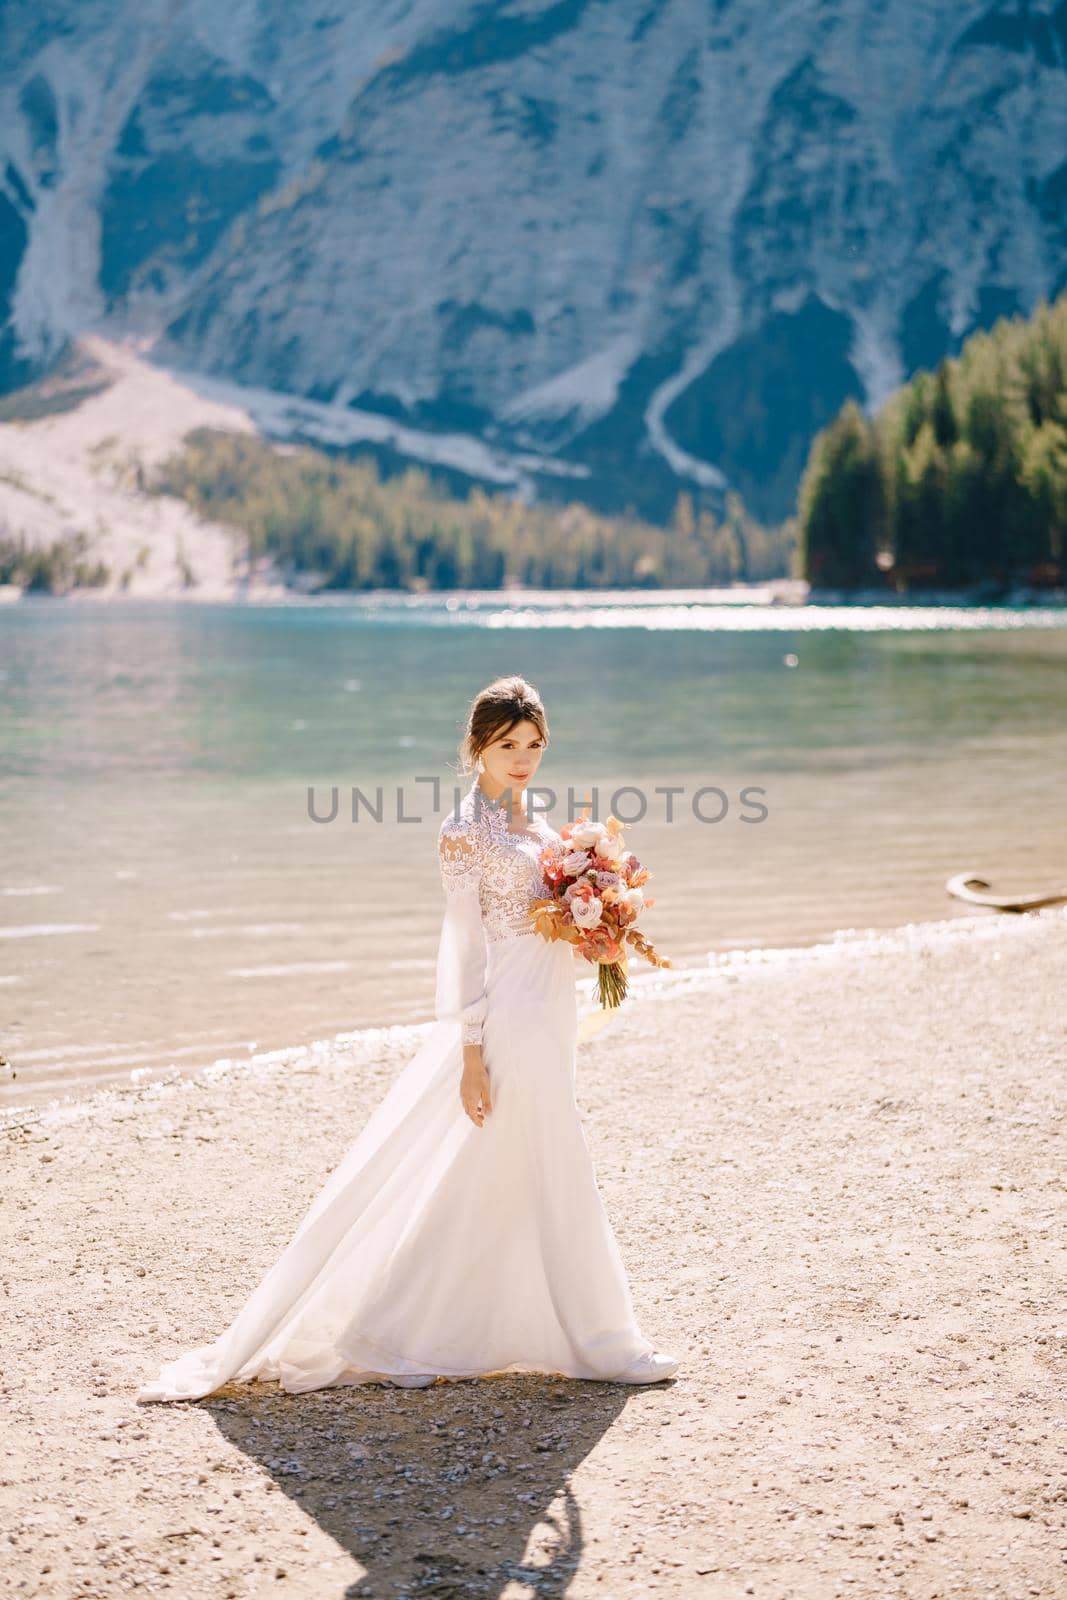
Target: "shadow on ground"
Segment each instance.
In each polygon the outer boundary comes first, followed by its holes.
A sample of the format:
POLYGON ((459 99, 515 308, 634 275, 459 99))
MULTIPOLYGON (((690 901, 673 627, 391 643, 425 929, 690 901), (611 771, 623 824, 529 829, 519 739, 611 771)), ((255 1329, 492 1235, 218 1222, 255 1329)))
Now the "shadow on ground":
POLYGON ((473 1381, 441 1382, 422 1390, 399 1390, 372 1384, 288 1396, 273 1383, 224 1388, 204 1403, 227 1440, 264 1469, 274 1483, 365 1569, 365 1575, 344 1590, 345 1600, 428 1595, 442 1597, 499 1596, 511 1581, 530 1584, 540 1596, 564 1595, 583 1555, 583 1527, 569 1477, 621 1414, 630 1395, 617 1385, 515 1374, 473 1381))

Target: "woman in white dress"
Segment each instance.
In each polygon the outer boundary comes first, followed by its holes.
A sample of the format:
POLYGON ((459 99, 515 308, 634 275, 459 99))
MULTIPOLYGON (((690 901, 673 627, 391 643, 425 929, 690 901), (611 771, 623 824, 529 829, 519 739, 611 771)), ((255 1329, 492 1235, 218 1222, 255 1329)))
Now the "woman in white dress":
POLYGON ((628 1383, 660 1382, 678 1370, 675 1359, 656 1351, 637 1326, 623 1262, 601 1199, 574 1095, 578 1024, 572 946, 532 932, 527 906, 547 893, 538 862, 539 851, 560 838, 542 818, 527 819, 522 801, 549 739, 544 708, 534 687, 513 676, 488 685, 471 704, 463 746, 464 768, 478 767, 469 791, 439 825, 438 852, 446 903, 437 957, 434 1025, 318 1194, 290 1241, 225 1333, 169 1363, 137 1393, 140 1402, 201 1398, 231 1380, 276 1379, 288 1393, 371 1381, 413 1387, 513 1371, 628 1383))

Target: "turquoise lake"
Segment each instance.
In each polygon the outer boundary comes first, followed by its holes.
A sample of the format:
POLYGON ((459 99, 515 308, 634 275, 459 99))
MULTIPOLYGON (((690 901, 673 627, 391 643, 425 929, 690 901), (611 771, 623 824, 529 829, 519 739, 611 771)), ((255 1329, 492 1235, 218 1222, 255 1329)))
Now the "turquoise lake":
POLYGON ((442 900, 434 847, 441 813, 455 802, 457 745, 468 700, 497 674, 520 672, 542 691, 552 736, 537 782, 556 791, 549 821, 566 822, 568 787, 633 820, 627 840, 653 872, 646 933, 680 970, 728 950, 809 945, 840 932, 983 914, 946 894, 945 879, 967 868, 1008 889, 1067 887, 1067 807, 1064 802, 1067 612, 743 605, 645 593, 613 596, 366 597, 277 605, 30 599, 0 608, 0 1046, 17 1075, 2 1091, 10 1106, 358 1029, 428 1019, 442 900), (351 789, 382 798, 384 820, 351 820, 351 789), (324 816, 336 785, 341 809, 332 823, 311 820, 308 790, 324 816))

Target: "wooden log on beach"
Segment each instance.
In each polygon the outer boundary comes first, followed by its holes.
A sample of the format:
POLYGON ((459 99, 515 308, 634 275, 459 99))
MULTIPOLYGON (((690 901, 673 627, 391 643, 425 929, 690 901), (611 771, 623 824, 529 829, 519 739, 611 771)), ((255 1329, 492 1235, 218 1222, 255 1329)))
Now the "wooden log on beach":
POLYGON ((971 871, 954 875, 946 882, 946 889, 952 895, 970 903, 1010 912, 1022 912, 1067 901, 1067 888, 1043 893, 1011 895, 993 892, 991 884, 971 871))

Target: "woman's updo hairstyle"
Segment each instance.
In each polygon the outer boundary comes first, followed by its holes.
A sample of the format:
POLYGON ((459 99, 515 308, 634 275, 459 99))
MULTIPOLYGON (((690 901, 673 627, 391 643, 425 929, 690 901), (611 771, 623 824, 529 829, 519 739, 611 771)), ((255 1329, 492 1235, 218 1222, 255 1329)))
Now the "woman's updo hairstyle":
POLYGON ((526 720, 533 723, 547 746, 549 734, 544 706, 537 689, 521 677, 513 675, 499 678, 482 690, 471 703, 459 752, 463 772, 468 773, 474 769, 481 751, 520 722, 526 720))

